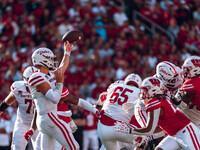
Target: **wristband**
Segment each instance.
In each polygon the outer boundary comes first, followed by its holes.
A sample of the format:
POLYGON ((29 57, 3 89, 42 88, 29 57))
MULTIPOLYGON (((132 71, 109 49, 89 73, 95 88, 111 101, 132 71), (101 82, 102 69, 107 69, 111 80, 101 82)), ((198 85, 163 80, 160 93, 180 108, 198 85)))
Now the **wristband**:
POLYGON ((70 52, 66 51, 65 50, 64 55, 66 55, 70 56, 70 52))
POLYGON ((6 104, 5 101, 2 101, 0 105, 0 111, 2 111, 2 112, 8 108, 10 106, 6 104))
POLYGON ((57 83, 56 88, 57 91, 61 94, 62 94, 63 87, 63 83, 57 83))
POLYGON ((132 128, 129 129, 129 134, 133 133, 132 132, 132 128))

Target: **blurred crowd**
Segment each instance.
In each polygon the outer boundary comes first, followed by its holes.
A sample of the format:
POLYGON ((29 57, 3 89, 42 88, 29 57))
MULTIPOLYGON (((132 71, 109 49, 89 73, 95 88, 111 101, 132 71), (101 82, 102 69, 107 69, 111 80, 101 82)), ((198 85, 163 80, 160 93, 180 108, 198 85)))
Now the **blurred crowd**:
MULTIPOLYGON (((22 72, 26 67, 31 65, 31 54, 39 47, 49 47, 56 55, 58 61, 61 61, 63 54, 63 43, 60 41, 64 33, 70 30, 79 30, 83 32, 84 36, 83 40, 76 43, 70 57, 70 64, 65 75, 65 84, 68 88, 71 94, 85 98, 91 97, 97 99, 100 93, 106 90, 109 84, 119 79, 124 79, 126 75, 134 72, 138 74, 143 78, 154 74, 156 64, 164 60, 172 62, 176 65, 181 66, 184 60, 189 56, 195 54, 200 55, 200 0, 103 0, 0 0, 0 77, 0 102, 8 95, 10 85, 15 81, 22 80, 22 72), (144 20, 134 19, 134 11, 138 11, 142 14, 167 30, 175 37, 175 45, 170 45, 167 37, 163 33, 157 32, 153 35, 148 33, 143 25, 144 20)), ((15 114, 17 105, 14 105, 13 109, 3 115, 4 120, 10 120, 9 114, 15 114)), ((0 131, 1 134, 7 131, 4 131, 0 131)))

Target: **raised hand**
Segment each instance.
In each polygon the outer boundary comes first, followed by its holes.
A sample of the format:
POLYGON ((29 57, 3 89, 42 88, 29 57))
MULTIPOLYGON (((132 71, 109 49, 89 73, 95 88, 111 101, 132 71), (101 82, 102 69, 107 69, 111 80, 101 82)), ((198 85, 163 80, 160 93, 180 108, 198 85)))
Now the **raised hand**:
POLYGON ((64 47, 65 55, 66 53, 69 57, 73 48, 73 44, 71 44, 67 41, 68 42, 64 42, 64 47))

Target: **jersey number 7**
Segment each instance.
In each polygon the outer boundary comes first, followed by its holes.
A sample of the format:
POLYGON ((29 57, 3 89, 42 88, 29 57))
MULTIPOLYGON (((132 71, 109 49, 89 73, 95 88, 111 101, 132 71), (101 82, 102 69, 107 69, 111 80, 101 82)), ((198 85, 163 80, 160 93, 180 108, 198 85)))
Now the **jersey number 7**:
POLYGON ((28 104, 28 109, 27 107, 26 113, 30 114, 30 112, 32 105, 32 99, 25 99, 25 104, 28 104))
POLYGON ((117 87, 114 91, 110 98, 110 103, 115 103, 116 101, 119 105, 123 105, 122 104, 127 102, 128 101, 128 97, 127 93, 130 92, 128 93, 133 93, 133 90, 132 90, 125 88, 121 87, 117 87))

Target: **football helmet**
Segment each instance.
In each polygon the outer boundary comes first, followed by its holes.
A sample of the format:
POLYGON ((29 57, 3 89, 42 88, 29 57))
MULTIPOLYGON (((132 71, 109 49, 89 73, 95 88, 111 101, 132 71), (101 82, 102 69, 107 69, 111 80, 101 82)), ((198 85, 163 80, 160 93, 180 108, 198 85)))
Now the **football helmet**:
POLYGON ((164 62, 160 62, 156 67, 156 77, 158 77, 163 83, 167 88, 173 89, 179 87, 180 87, 180 84, 181 86, 183 82, 182 71, 180 68, 171 63, 167 61, 162 61, 164 62))
POLYGON ((142 81, 139 75, 135 74, 136 73, 132 73, 130 74, 125 78, 124 83, 124 84, 133 83, 134 84, 139 88, 142 82, 142 81))
POLYGON ((39 48, 35 51, 34 52, 32 55, 32 61, 34 65, 41 65, 50 69, 51 70, 56 69, 57 65, 57 62, 54 61, 55 57, 56 57, 50 49, 43 47, 41 48, 39 48))
POLYGON ((159 78, 155 77, 148 77, 144 79, 140 87, 141 91, 140 96, 141 100, 142 98, 143 100, 152 98, 157 95, 164 94, 163 84, 161 80, 159 78))
POLYGON ((23 73, 23 79, 25 84, 27 85, 28 83, 29 78, 32 74, 38 70, 36 67, 30 66, 26 68, 23 73))
POLYGON ((107 89, 107 93, 114 85, 119 84, 124 84, 124 81, 122 80, 119 80, 115 81, 115 82, 110 84, 107 89))
POLYGON ((183 72, 184 79, 185 78, 192 78, 197 76, 200 75, 200 57, 198 56, 191 56, 187 58, 184 62, 182 66, 183 72))

